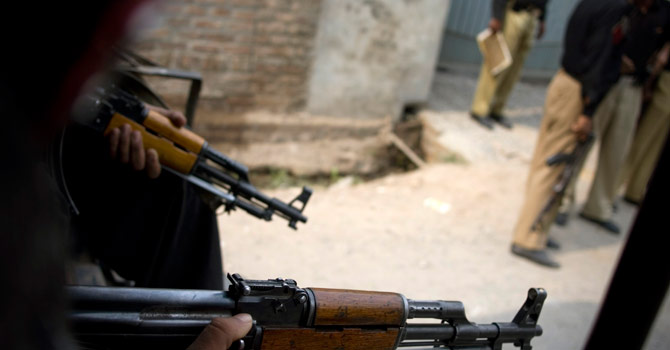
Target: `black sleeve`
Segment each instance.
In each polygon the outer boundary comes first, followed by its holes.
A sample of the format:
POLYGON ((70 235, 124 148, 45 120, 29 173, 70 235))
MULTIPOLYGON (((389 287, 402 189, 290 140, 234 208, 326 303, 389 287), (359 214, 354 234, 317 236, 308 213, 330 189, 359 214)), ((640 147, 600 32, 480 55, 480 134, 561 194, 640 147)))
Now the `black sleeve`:
POLYGON ((664 44, 670 42, 670 2, 665 1, 667 2, 662 2, 662 7, 661 12, 662 10, 665 14, 664 19, 665 17, 665 25, 663 29, 664 30, 661 41, 662 40, 664 44))
POLYGON ((584 73, 588 69, 589 63, 585 58, 587 56, 584 50, 589 35, 589 30, 591 25, 592 15, 589 7, 582 1, 573 12, 569 20, 564 37, 564 52, 562 62, 563 67, 573 76, 578 77, 584 73))
POLYGON ((206 289, 222 290, 223 286, 222 263, 216 215, 201 199, 195 188, 174 175, 163 171, 157 179, 150 180, 144 173, 132 170, 129 166, 109 159, 106 140, 100 135, 84 127, 73 125, 67 129, 63 149, 63 162, 65 177, 70 193, 79 211, 79 215, 73 216, 70 229, 73 243, 80 252, 85 252, 126 279, 135 281, 137 287, 166 288, 206 289))
POLYGON ((540 15, 539 20, 542 22, 544 22, 546 17, 546 10, 548 2, 549 1, 543 1, 541 5, 540 6, 540 15))
POLYGON ((493 0, 492 5, 492 17, 502 21, 504 20, 506 7, 508 2, 508 0, 493 0))
POLYGON ((590 118, 592 118, 597 108, 604 97, 604 94, 601 93, 602 89, 597 89, 586 86, 586 88, 582 83, 582 95, 584 99, 584 106, 582 114, 590 118))
POLYGON ((580 79, 582 90, 582 95, 584 103, 583 114, 589 117, 592 117, 599 105, 611 88, 618 80, 620 75, 619 73, 621 66, 621 53, 616 53, 617 49, 611 46, 603 48, 602 52, 592 66, 584 73, 580 79))
POLYGON ((601 88, 598 77, 601 65, 599 61, 603 58, 604 52, 599 55, 594 55, 588 47, 589 38, 593 38, 598 28, 593 28, 592 23, 594 19, 594 15, 598 13, 588 1, 582 1, 573 12, 569 20, 566 30, 564 41, 564 53, 562 64, 565 70, 571 75, 579 80, 582 89, 581 93, 584 103, 583 115, 591 117, 603 96, 600 92, 601 88))

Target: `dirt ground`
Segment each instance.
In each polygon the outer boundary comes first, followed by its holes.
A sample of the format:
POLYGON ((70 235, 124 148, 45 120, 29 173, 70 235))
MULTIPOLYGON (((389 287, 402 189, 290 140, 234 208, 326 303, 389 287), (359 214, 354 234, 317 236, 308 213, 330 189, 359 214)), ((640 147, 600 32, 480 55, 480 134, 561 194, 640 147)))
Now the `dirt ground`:
MULTIPOLYGON (((392 175, 370 182, 355 185, 349 177, 328 188, 317 188, 305 212, 310 221, 294 232, 279 218, 267 224, 240 212, 219 217, 226 272, 239 272, 247 278, 260 279, 282 277, 295 279, 303 287, 328 287, 401 292, 411 299, 463 300, 469 320, 479 323, 510 321, 525 299, 529 287, 546 287, 549 296, 539 321, 545 334, 533 341, 537 349, 580 349, 587 337, 626 236, 616 236, 574 217, 566 228, 554 227, 550 234, 563 245, 555 255, 562 267, 556 270, 545 268, 511 255, 509 251, 512 233, 522 202, 528 163, 535 143, 546 85, 520 84, 512 97, 508 113, 516 125, 512 131, 498 128, 491 133, 469 120, 467 112, 475 84, 475 77, 444 72, 437 75, 429 106, 422 114, 440 133, 440 140, 444 146, 460 154, 468 161, 464 164, 435 164, 409 173, 392 175)), ((667 304, 646 349, 666 349, 670 339, 670 312, 667 304)), ((636 207, 621 202, 615 220, 624 228, 629 228, 636 213, 636 207)), ((594 167, 592 158, 578 181, 578 206, 584 201, 594 167)), ((271 191, 271 195, 288 201, 300 192, 298 187, 271 191)))

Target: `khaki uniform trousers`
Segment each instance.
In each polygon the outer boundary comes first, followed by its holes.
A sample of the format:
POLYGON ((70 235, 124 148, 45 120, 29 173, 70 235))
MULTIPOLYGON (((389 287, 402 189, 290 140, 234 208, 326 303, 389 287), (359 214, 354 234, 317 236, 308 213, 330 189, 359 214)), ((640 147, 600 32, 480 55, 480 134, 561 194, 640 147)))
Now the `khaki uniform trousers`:
POLYGON ((513 1, 511 1, 507 8, 503 26, 503 35, 509 48, 513 60, 511 66, 494 77, 486 65, 482 64, 476 91, 471 108, 471 112, 480 116, 486 116, 491 113, 501 115, 504 107, 514 86, 519 79, 522 68, 527 55, 533 45, 537 23, 537 16, 528 11, 521 11, 517 12, 512 10, 513 1))
POLYGON ((648 182, 656 166, 666 138, 670 130, 670 72, 666 71, 661 74, 653 94, 652 101, 639 124, 623 171, 622 182, 627 182, 625 197, 637 202, 641 202, 645 194, 648 182))
POLYGON ((544 249, 546 245, 548 230, 556 215, 558 205, 547 215, 536 230, 531 230, 532 224, 553 193, 552 189, 559 177, 564 167, 560 165, 551 167, 546 165, 546 159, 560 152, 570 153, 576 145, 577 139, 570 127, 578 118, 582 112, 583 108, 581 93, 581 84, 561 69, 554 77, 548 88, 543 117, 536 146, 530 166, 530 170, 526 186, 525 200, 514 233, 514 243, 524 248, 534 250, 544 249))
POLYGON ((636 123, 638 119, 642 100, 642 88, 634 83, 634 78, 627 76, 620 78, 618 83, 610 90, 594 115, 594 130, 596 138, 600 143, 597 168, 595 176, 591 186, 590 193, 582 211, 584 215, 604 221, 611 219, 613 212, 612 206, 616 197, 620 182, 621 171, 624 166, 634 136, 636 123))

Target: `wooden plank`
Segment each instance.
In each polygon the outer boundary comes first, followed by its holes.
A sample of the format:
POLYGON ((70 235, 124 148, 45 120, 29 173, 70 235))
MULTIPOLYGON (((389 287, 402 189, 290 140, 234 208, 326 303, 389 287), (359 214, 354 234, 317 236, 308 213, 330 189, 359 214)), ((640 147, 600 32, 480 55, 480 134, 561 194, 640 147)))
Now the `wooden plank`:
POLYGON ((393 133, 389 133, 389 139, 391 143, 410 159, 410 161, 420 168, 424 167, 427 165, 416 153, 412 151, 410 147, 405 144, 398 136, 393 133))

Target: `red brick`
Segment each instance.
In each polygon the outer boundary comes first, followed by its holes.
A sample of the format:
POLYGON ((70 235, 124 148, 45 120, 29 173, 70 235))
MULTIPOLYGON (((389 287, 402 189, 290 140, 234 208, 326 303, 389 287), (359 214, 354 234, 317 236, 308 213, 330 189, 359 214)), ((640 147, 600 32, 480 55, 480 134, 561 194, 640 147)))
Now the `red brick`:
POLYGON ((256 11, 254 10, 234 10, 231 17, 235 19, 252 20, 256 18, 256 11))
MULTIPOLYGON (((305 103, 308 72, 312 59, 311 53, 318 19, 321 0, 167 0, 164 10, 167 14, 165 26, 145 35, 138 46, 142 53, 163 64, 183 69, 204 72, 203 105, 208 98, 217 103, 225 113, 240 113, 256 109, 283 111, 303 108, 305 103)), ((167 81, 161 84, 161 92, 180 96, 184 86, 167 81)))
POLYGON ((168 18, 166 22, 169 27, 173 29, 177 27, 187 27, 189 23, 189 20, 185 18, 168 18))
POLYGON ((219 33, 203 33, 199 35, 199 39, 210 41, 216 43, 230 42, 234 40, 234 39, 233 35, 229 34, 219 33))
POLYGON ((227 54, 245 54, 243 55, 251 54, 253 50, 251 46, 247 45, 241 45, 233 43, 228 43, 230 44, 223 44, 222 47, 222 52, 226 53, 227 54))
POLYGON ((204 7, 196 5, 190 5, 188 6, 183 6, 182 12, 179 14, 184 15, 192 15, 201 16, 205 15, 207 11, 204 7))
POLYGON ((159 50, 173 51, 174 50, 183 50, 187 47, 185 43, 177 42, 156 42, 155 44, 155 48, 159 50))
POLYGON ((278 33, 282 33, 286 31, 287 25, 283 23, 279 22, 268 22, 266 23, 258 23, 257 28, 258 32, 265 33, 271 33, 269 34, 278 33))
POLYGON ((217 17, 229 17, 231 13, 232 12, 228 9, 224 8, 217 8, 219 7, 210 9, 210 14, 217 17))
POLYGON ((297 20, 298 16, 295 15, 297 14, 292 13, 288 12, 290 13, 279 13, 275 14, 275 19, 279 21, 293 23, 297 20))
POLYGON ((169 29, 165 27, 160 27, 154 29, 147 33, 145 34, 148 36, 154 39, 164 39, 169 37, 170 33, 171 33, 169 29))
POLYGON ((222 26, 222 22, 219 20, 199 19, 194 21, 194 26, 197 28, 220 29, 222 26))
POLYGON ((249 33, 253 31, 254 27, 254 23, 249 21, 232 21, 228 22, 225 22, 224 27, 224 31, 228 33, 249 33))
POLYGON ((238 7, 257 7, 261 4, 259 0, 227 0, 228 3, 233 6, 238 7))
POLYGON ((239 95, 235 95, 227 96, 225 101, 229 104, 234 105, 239 105, 237 106, 244 105, 249 106, 253 105, 254 99, 254 97, 250 95, 243 94, 239 95))
POLYGON ((176 59, 176 64, 179 69, 188 70, 200 69, 202 67, 202 63, 203 61, 200 57, 196 57, 192 55, 182 55, 176 59))
POLYGON ((178 4, 166 4, 162 6, 161 5, 160 10, 171 14, 181 14, 183 10, 183 6, 178 4))
POLYGON ((205 58, 202 66, 204 71, 214 71, 221 72, 226 70, 227 68, 227 63, 225 59, 221 57, 220 57, 209 56, 205 58))
POLYGON ((210 53, 214 53, 221 52, 223 48, 219 45, 215 45, 202 43, 197 43, 199 44, 193 44, 192 46, 192 50, 195 51, 210 53))
POLYGON ((230 70, 240 72, 247 72, 251 70, 251 65, 248 58, 244 57, 228 56, 226 56, 226 61, 230 70))

